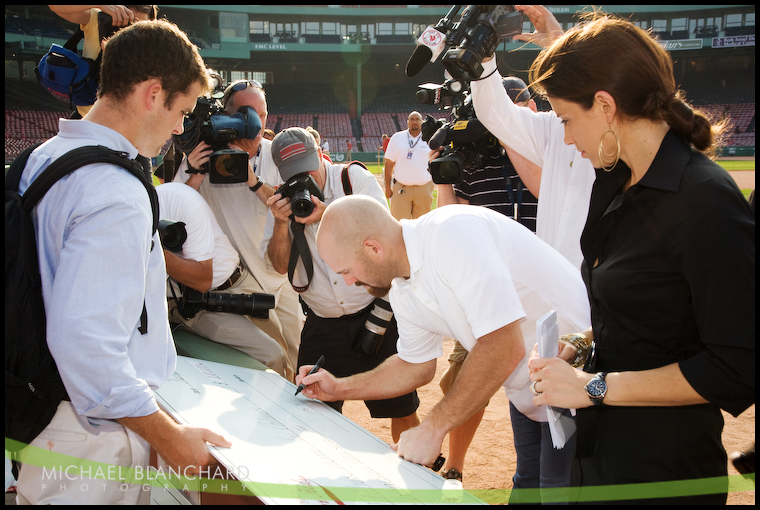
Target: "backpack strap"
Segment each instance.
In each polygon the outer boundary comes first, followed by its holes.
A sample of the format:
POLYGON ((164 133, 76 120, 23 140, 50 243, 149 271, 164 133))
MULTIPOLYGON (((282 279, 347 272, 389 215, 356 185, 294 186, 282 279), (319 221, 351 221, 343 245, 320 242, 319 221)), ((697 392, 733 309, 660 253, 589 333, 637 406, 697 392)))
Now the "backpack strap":
MULTIPOLYGON (((159 206, 157 193, 149 176, 149 168, 145 168, 146 161, 140 162, 130 159, 127 153, 113 150, 103 146, 84 146, 70 151, 53 161, 31 184, 22 197, 22 204, 24 212, 28 214, 48 191, 58 180, 85 165, 99 163, 114 164, 122 167, 138 178, 145 188, 150 200, 153 217, 151 237, 152 241, 151 251, 154 247, 153 238, 157 230, 159 221, 159 206)), ((37 147, 26 149, 17 159, 20 163, 14 168, 15 160, 12 165, 14 172, 15 186, 14 190, 18 191, 20 176, 32 151, 37 147)), ((147 308, 144 301, 140 322, 139 331, 144 335, 148 330, 147 308)), ((11 183, 6 179, 6 189, 11 183)))
MULTIPOLYGON (((103 146, 85 146, 73 150, 61 156, 48 166, 31 184, 24 194, 22 200, 25 212, 30 212, 53 185, 64 176, 85 165, 99 163, 114 164, 124 168, 138 178, 145 187, 150 199, 153 216, 153 224, 151 236, 156 232, 159 220, 158 199, 154 186, 145 173, 143 166, 138 162, 129 158, 126 152, 118 152, 103 146)), ((18 190, 18 180, 15 184, 15 190, 18 190)), ((6 180, 6 187, 10 184, 6 180)), ((26 160, 23 161, 25 167, 26 160)))
POLYGON ((19 188, 20 180, 29 157, 33 151, 37 149, 44 142, 40 142, 27 148, 18 156, 13 160, 5 177, 5 189, 8 191, 18 192, 19 188))
POLYGON ((343 169, 341 173, 341 180, 344 192, 347 196, 352 194, 352 187, 350 181, 348 170, 349 166, 353 164, 358 164, 366 170, 368 169, 361 161, 355 160, 346 164, 343 169))

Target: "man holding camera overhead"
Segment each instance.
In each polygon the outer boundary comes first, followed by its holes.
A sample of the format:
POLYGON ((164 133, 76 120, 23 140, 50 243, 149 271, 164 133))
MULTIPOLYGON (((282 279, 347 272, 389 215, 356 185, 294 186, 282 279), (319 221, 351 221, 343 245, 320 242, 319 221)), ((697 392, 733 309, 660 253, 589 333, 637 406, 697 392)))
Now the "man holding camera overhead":
MULTIPOLYGON (((246 315, 198 309, 188 302, 188 295, 211 292, 232 294, 241 298, 248 298, 252 277, 245 268, 241 266, 239 256, 221 229, 210 208, 200 194, 190 187, 179 183, 166 183, 156 187, 160 208, 160 219, 182 222, 186 237, 181 246, 168 246, 166 234, 162 238, 167 273, 171 278, 168 291, 170 317, 173 322, 181 323, 189 330, 212 341, 228 345, 247 354, 290 380, 293 375, 286 373, 287 359, 282 347, 256 325, 257 319, 251 319, 246 315), (185 289, 179 289, 177 283, 181 284, 185 289)), ((253 296, 254 307, 262 301, 262 297, 253 296)))
MULTIPOLYGON (((376 299, 363 288, 345 285, 341 276, 332 271, 322 260, 316 248, 316 234, 323 212, 329 203, 348 194, 368 195, 387 209, 386 199, 375 177, 360 164, 333 165, 324 160, 313 136, 303 128, 289 128, 277 134, 272 142, 272 156, 285 183, 269 200, 270 213, 267 220, 266 232, 260 248, 262 257, 268 254, 276 270, 283 274, 288 273, 294 286, 299 292, 307 310, 297 365, 314 364, 321 355, 325 356, 324 368, 346 376, 372 369, 396 352, 397 329, 395 319, 385 314, 391 308, 383 296, 376 299)), ((420 423, 416 413, 419 402, 416 390, 395 398, 365 402, 373 418, 392 418, 391 431, 395 442, 402 432, 420 423)), ((338 411, 342 409, 343 401, 327 402, 338 411)))
POLYGON ((235 114, 242 106, 251 106, 260 118, 262 132, 250 139, 244 138, 235 139, 229 147, 242 149, 249 154, 248 173, 249 178, 246 183, 230 184, 213 184, 205 173, 187 173, 188 164, 195 169, 200 169, 209 162, 212 150, 208 144, 200 142, 180 166, 174 180, 191 186, 198 190, 211 208, 218 223, 241 258, 241 263, 253 278, 254 286, 246 292, 262 292, 276 295, 276 307, 271 311, 269 320, 256 321, 257 326, 279 344, 287 354, 286 378, 291 379, 295 370, 303 320, 297 295, 290 286, 286 277, 275 271, 267 258, 259 256, 259 244, 262 239, 268 211, 266 201, 274 192, 274 187, 282 182, 272 160, 271 141, 264 139, 262 135, 268 113, 266 98, 262 85, 254 80, 239 80, 226 87, 222 101, 226 114, 235 114))

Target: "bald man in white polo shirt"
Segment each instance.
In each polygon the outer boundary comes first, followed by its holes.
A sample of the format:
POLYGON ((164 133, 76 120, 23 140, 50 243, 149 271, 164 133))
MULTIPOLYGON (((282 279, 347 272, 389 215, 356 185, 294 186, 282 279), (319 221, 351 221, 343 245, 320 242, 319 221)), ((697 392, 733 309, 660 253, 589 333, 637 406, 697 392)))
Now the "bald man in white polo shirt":
MULTIPOLYGON (((500 386, 504 386, 509 400, 530 419, 546 421, 544 411, 533 405, 527 366, 528 354, 535 342, 536 320, 554 308, 560 333, 583 331, 591 324, 587 294, 578 269, 524 226, 487 208, 465 205, 453 205, 434 210, 417 220, 396 220, 382 207, 364 197, 352 196, 333 201, 323 215, 316 242, 322 259, 350 285, 364 286, 373 296, 388 293, 399 328, 398 353, 372 371, 340 379, 323 370, 306 377, 310 366, 301 367, 296 382, 306 384, 305 396, 322 400, 380 398, 403 393, 428 383, 435 375, 436 358, 442 355, 443 336, 457 339, 470 353, 456 382, 420 425, 403 433, 397 445, 398 454, 409 461, 430 466, 437 460, 444 436, 481 408, 500 386)), ((564 350, 561 355, 569 359, 574 353, 564 350)))
POLYGON ((391 214, 397 219, 415 219, 431 210, 433 191, 435 186, 428 170, 428 162, 430 149, 427 143, 422 138, 422 116, 418 111, 412 111, 407 118, 408 129, 394 134, 389 141, 385 154, 384 165, 385 193, 390 202, 391 214))

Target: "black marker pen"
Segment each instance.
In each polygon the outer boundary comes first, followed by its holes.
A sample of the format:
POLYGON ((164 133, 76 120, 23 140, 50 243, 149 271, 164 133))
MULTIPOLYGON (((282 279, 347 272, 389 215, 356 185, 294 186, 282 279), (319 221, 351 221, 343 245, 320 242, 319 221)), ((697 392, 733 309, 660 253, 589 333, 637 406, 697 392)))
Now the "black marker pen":
MULTIPOLYGON (((317 372, 320 367, 320 366, 324 361, 324 357, 322 354, 318 360, 311 370, 309 372, 306 376, 311 375, 316 372, 317 372)), ((295 393, 296 397, 305 387, 305 386, 302 382, 298 387, 295 393)))

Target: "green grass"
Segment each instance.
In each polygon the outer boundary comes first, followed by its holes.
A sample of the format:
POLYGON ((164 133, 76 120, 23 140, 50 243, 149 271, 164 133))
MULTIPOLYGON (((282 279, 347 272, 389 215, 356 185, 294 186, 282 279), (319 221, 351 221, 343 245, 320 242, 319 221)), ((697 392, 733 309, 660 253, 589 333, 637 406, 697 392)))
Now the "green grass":
POLYGON ((728 171, 736 171, 755 170, 755 161, 753 160, 748 161, 740 160, 717 160, 718 164, 728 171))
POLYGON ((364 162, 364 163, 372 174, 382 174, 383 170, 383 165, 381 164, 364 162))
MULTIPOLYGON (((718 160, 717 163, 728 171, 734 171, 755 170, 755 161, 753 160, 746 161, 742 160, 718 160)), ((373 174, 381 174, 383 169, 382 166, 375 163, 364 163, 373 174)))
MULTIPOLYGON (((751 160, 747 161, 743 160, 719 160, 716 162, 728 171, 744 171, 748 170, 755 171, 755 161, 751 160)), ((365 164, 372 174, 382 174, 383 170, 383 166, 376 163, 365 163, 365 164)), ((741 189, 746 199, 752 189, 741 189)), ((435 208, 437 199, 437 191, 434 191, 434 197, 433 208, 435 208)))

